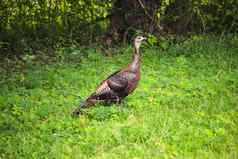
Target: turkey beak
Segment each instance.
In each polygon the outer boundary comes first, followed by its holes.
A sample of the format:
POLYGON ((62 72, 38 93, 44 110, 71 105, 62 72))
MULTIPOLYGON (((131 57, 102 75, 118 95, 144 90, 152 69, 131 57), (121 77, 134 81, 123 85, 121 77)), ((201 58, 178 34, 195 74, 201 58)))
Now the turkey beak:
POLYGON ((145 36, 143 39, 144 42, 148 43, 147 38, 145 36))

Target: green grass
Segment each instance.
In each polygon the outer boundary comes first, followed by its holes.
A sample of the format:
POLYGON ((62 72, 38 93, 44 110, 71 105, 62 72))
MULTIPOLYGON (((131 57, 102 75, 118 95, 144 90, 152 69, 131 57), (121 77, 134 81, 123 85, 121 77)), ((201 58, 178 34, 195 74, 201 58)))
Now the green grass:
MULTIPOLYGON (((233 159, 238 158, 238 49, 238 37, 235 36, 220 40, 210 37, 195 36, 179 44, 171 44, 167 50, 162 50, 158 48, 148 47, 142 47, 142 78, 136 91, 125 99, 124 103, 120 106, 105 107, 100 105, 88 110, 88 114, 79 118, 74 118, 70 116, 72 110, 84 98, 94 90, 97 84, 111 73, 127 64, 131 56, 131 46, 119 49, 118 54, 112 57, 105 57, 96 49, 87 49, 82 52, 89 55, 86 59, 81 57, 81 63, 60 61, 47 65, 43 65, 37 62, 30 62, 24 70, 19 69, 15 71, 5 72, 1 68, 0 91, 0 158, 16 158, 21 159, 44 158, 59 159, 68 158, 83 159, 87 158, 94 159, 142 158, 146 159, 155 158, 210 158, 228 158, 233 159)), ((73 56, 82 51, 73 50, 68 56, 73 56)))

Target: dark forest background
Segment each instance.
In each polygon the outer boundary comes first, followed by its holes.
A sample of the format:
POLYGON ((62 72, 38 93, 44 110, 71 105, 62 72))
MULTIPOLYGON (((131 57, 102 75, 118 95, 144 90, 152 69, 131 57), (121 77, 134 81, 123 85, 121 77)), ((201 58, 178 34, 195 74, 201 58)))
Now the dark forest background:
POLYGON ((161 38, 167 38, 172 36, 185 35, 190 35, 194 33, 209 33, 218 34, 222 36, 231 33, 237 33, 238 29, 238 1, 234 0, 109 0, 107 1, 97 0, 9 0, 2 0, 0 3, 0 49, 1 57, 10 57, 14 56, 19 57, 23 54, 36 54, 40 53, 49 54, 53 54, 56 48, 74 45, 88 45, 96 42, 110 47, 116 44, 127 43, 135 34, 142 33, 146 34, 149 38, 150 43, 157 45, 161 38))

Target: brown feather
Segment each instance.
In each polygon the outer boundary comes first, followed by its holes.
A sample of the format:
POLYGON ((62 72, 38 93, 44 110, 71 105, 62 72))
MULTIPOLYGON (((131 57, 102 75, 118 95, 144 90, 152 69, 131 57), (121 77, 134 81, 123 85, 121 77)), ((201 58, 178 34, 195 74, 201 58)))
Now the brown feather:
POLYGON ((141 43, 145 38, 139 36, 135 38, 134 45, 134 50, 132 60, 127 67, 122 69, 115 72, 109 76, 99 84, 95 91, 83 102, 81 103, 80 107, 76 109, 72 114, 77 115, 81 114, 81 108, 88 108, 96 104, 96 103, 101 101, 106 102, 119 102, 124 98, 134 91, 136 88, 140 79, 140 62, 139 47, 141 43))

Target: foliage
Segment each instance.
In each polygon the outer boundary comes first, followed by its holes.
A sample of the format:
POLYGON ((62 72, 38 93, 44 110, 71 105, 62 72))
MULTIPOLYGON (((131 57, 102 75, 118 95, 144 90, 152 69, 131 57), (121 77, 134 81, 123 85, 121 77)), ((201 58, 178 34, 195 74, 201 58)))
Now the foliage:
POLYGON ((224 0, 220 1, 214 0, 188 0, 190 1, 184 0, 161 0, 161 4, 157 11, 157 17, 159 22, 167 28, 164 29, 169 29, 169 31, 175 31, 175 33, 194 32, 227 32, 225 33, 233 32, 237 32, 238 20, 236 14, 237 14, 238 2, 234 0, 224 0))
POLYGON ((6 51, 10 51, 15 54, 34 52, 45 49, 59 47, 58 45, 63 45, 75 43, 75 42, 83 44, 89 41, 93 40, 93 36, 97 35, 105 29, 106 22, 88 25, 100 18, 104 18, 108 15, 108 11, 111 6, 111 2, 110 0, 106 3, 96 0, 85 1, 85 0, 76 1, 68 0, 5 0, 0 2, 0 36, 0 48, 9 48, 1 53, 7 53, 6 51))
POLYGON ((149 44, 153 46, 157 44, 158 42, 158 41, 157 37, 152 34, 148 34, 147 36, 147 40, 149 44))
MULTIPOLYGON (((159 38, 162 33, 167 34, 173 33, 178 34, 182 34, 192 32, 212 32, 225 34, 237 32, 238 24, 237 14, 238 1, 234 0, 170 0, 153 0, 148 1, 144 0, 133 0, 129 1, 117 0, 102 1, 96 0, 79 0, 75 1, 69 0, 5 0, 0 2, 0 48, 1 56, 15 55, 19 58, 21 54, 38 54, 43 53, 52 55, 54 51, 62 46, 79 45, 87 45, 99 40, 98 36, 103 34, 111 26, 113 31, 116 27, 119 32, 124 29, 125 32, 130 32, 130 30, 141 30, 159 38), (118 16, 113 19, 108 20, 108 18, 112 18, 114 14, 118 16), (157 26, 161 29, 156 31, 157 26), (118 9, 117 4, 121 4, 118 9), (122 15, 121 19, 117 17, 122 15), (122 23, 127 26, 121 26, 122 23)), ((120 39, 113 34, 113 39, 120 39)), ((153 42, 156 43, 150 38, 153 42)))
POLYGON ((169 48, 163 49, 146 47, 142 48, 142 77, 138 89, 120 106, 104 107, 100 105, 89 110, 87 115, 77 118, 72 118, 70 114, 73 108, 93 90, 99 82, 113 71, 126 65, 131 56, 132 47, 126 47, 119 49, 118 54, 112 57, 104 57, 97 48, 83 49, 59 49, 59 61, 47 65, 39 61, 34 61, 31 56, 26 56, 30 62, 23 67, 21 63, 14 63, 16 69, 7 71, 1 68, 0 89, 0 158, 103 158, 215 158, 237 158, 238 152, 237 144, 238 132, 237 96, 238 88, 238 58, 237 54, 238 42, 237 36, 232 36, 221 39, 196 35, 180 43, 171 42, 169 48), (81 63, 74 61, 67 62, 68 56, 81 59, 81 63), (87 57, 81 55, 82 51, 87 57))

